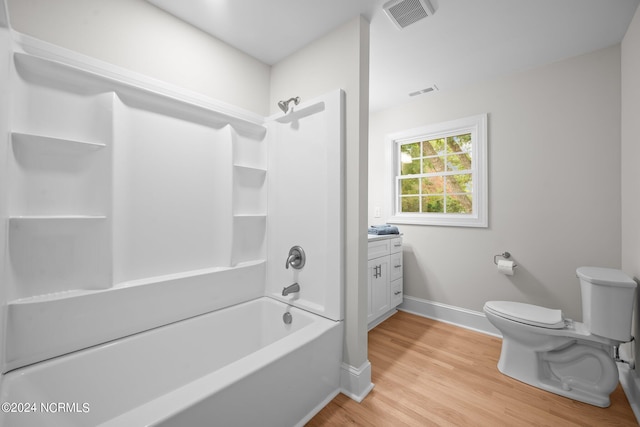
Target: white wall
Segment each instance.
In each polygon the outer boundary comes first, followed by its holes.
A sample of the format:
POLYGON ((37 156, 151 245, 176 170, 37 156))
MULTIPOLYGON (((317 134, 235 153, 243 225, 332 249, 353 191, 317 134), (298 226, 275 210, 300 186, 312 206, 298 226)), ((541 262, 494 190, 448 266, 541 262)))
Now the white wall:
POLYGON ((514 300, 563 309, 569 317, 581 319, 580 294, 574 270, 581 265, 620 267, 621 246, 620 179, 620 47, 616 46, 507 77, 456 90, 427 94, 401 107, 374 113, 370 119, 370 168, 369 223, 381 223, 390 212, 390 198, 384 191, 385 135, 414 127, 488 112, 489 192, 489 228, 483 229, 404 225, 400 227, 404 235, 404 273, 405 295, 479 311, 487 300, 514 300), (493 263, 493 255, 509 250, 519 267, 514 277, 498 274, 493 263), (375 206, 383 207, 383 218, 373 218, 375 206))
POLYGON ((299 95, 303 101, 336 89, 344 89, 346 93, 346 105, 345 210, 346 214, 345 225, 346 266, 345 277, 345 362, 358 368, 367 361, 367 325, 366 228, 367 193, 363 190, 367 184, 368 81, 369 25, 362 17, 350 21, 273 66, 271 74, 271 99, 269 104, 272 112, 277 111, 277 101, 299 95))
POLYGON ((5 29, 8 27, 7 20, 6 2, 4 0, 0 1, 0 27, 5 28, 5 29))
MULTIPOLYGON (((621 44, 622 106, 621 134, 622 142, 622 174, 621 178, 622 194, 622 267, 625 272, 631 275, 638 281, 640 277, 640 199, 639 195, 640 189, 640 123, 638 119, 640 115, 640 7, 636 12, 634 17, 621 44)), ((636 312, 634 323, 635 329, 634 334, 637 338, 640 329, 640 317, 636 312)), ((636 356, 640 350, 640 343, 636 339, 636 356)))
MULTIPOLYGON (((6 27, 6 10, 4 0, 0 0, 0 93, 5 94, 9 92, 10 48, 10 38, 8 29, 6 27)), ((0 159, 7 159, 9 147, 9 125, 8 121, 9 111, 9 100, 7 96, 0 96, 0 138, 0 159)), ((7 202, 5 195, 7 192, 7 183, 8 173, 5 160, 3 166, 0 170, 0 217, 6 225, 5 219, 8 215, 7 202)), ((4 336, 6 317, 6 299, 8 291, 7 287, 0 285, 0 337, 4 347, 4 336)), ((0 241, 4 243, 0 246, 0 260, 5 260, 7 248, 6 244, 8 227, 4 225, 0 230, 0 241)), ((6 277, 7 263, 0 263, 0 277, 6 277)), ((4 366, 4 356, 0 353, 0 366, 4 366)))
POLYGON ((11 24, 15 30, 58 45, 96 58, 200 93, 221 101, 264 115, 268 113, 269 79, 270 67, 199 30, 177 19, 143 0, 8 0, 11 24))

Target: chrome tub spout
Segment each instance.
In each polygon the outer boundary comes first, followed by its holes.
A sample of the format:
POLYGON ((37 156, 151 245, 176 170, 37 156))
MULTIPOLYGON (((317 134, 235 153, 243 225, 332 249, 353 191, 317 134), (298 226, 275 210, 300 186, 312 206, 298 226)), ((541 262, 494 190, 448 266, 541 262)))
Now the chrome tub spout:
POLYGON ((282 295, 285 296, 286 296, 291 293, 298 292, 300 291, 300 287, 298 283, 293 283, 293 284, 283 288, 282 295))

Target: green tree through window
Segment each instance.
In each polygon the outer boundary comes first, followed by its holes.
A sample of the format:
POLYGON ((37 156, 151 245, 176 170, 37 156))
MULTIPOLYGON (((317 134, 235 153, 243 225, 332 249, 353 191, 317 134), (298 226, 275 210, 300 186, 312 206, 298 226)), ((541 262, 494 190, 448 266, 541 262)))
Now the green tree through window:
POLYGON ((467 214, 473 212, 473 176, 472 172, 473 160, 471 132, 422 141, 399 144, 401 164, 400 185, 401 212, 460 213, 467 214))
POLYGON ((426 126, 401 132, 388 136, 393 148, 390 165, 393 178, 393 214, 388 221, 394 223, 486 227, 488 223, 487 153, 487 114, 479 115, 426 126))

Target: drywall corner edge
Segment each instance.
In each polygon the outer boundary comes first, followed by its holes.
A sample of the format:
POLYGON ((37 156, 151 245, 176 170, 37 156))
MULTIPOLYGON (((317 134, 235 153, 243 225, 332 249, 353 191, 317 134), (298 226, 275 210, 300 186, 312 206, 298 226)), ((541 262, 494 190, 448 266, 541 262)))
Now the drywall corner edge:
POLYGON ((5 28, 9 28, 9 20, 8 9, 7 5, 6 0, 0 0, 0 27, 5 28))

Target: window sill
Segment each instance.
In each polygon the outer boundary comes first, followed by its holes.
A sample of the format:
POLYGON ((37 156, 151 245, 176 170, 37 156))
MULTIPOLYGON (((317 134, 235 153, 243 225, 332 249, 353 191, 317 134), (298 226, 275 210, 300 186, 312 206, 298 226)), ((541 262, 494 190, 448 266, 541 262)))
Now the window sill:
POLYGON ((388 219, 386 223, 395 224, 424 225, 435 226, 465 227, 488 228, 488 222, 487 218, 478 218, 477 216, 467 215, 436 215, 438 214, 430 215, 418 214, 414 215, 408 214, 404 214, 400 215, 396 215, 388 219))

